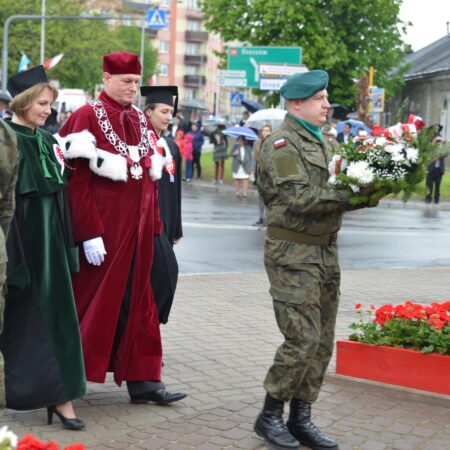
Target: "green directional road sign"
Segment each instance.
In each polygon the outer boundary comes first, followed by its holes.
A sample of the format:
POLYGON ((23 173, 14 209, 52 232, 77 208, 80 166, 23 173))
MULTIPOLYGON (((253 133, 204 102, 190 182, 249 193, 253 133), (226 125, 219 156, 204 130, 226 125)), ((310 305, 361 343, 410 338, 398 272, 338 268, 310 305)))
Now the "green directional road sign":
POLYGON ((286 64, 297 65, 301 64, 302 54, 302 49, 299 47, 230 47, 228 50, 228 70, 246 70, 247 87, 259 87, 259 64, 265 63, 268 64, 286 64))

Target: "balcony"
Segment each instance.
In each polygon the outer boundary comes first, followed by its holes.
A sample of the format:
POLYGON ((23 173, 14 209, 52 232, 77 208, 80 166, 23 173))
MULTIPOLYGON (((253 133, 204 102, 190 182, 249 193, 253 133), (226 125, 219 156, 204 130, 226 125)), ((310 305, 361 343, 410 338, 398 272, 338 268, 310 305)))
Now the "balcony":
POLYGON ((184 60, 185 64, 192 65, 201 65, 206 64, 207 60, 207 56, 205 55, 187 55, 186 53, 184 60))
POLYGON ((197 42, 206 42, 208 39, 208 32, 206 31, 186 31, 185 34, 186 41, 197 42))
POLYGON ((187 18, 196 19, 201 19, 202 17, 202 11, 199 9, 193 9, 190 8, 186 9, 186 16, 187 18))
POLYGON ((184 75, 184 85, 186 86, 193 87, 204 86, 206 82, 206 77, 202 75, 184 75))
POLYGON ((145 30, 145 34, 151 38, 155 38, 158 34, 159 29, 154 29, 146 28, 145 30))

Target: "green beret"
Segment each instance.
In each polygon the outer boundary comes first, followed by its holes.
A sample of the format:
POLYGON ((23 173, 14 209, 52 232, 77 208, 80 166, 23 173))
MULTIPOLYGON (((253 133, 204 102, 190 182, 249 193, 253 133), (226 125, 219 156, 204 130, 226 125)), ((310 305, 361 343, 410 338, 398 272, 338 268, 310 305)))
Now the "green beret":
POLYGON ((282 97, 289 100, 300 99, 305 99, 311 97, 316 93, 327 88, 329 77, 327 72, 323 70, 313 70, 308 72, 298 73, 290 76, 281 88, 280 93, 282 97))

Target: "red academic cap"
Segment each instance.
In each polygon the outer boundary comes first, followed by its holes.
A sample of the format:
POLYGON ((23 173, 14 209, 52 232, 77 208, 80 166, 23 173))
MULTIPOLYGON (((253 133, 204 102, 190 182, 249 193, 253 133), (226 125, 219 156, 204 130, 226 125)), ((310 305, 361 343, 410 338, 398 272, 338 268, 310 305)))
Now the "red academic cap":
POLYGON ((104 55, 103 60, 103 72, 106 72, 112 75, 123 74, 128 74, 141 75, 142 67, 139 60, 138 56, 132 53, 122 52, 123 51, 104 55))

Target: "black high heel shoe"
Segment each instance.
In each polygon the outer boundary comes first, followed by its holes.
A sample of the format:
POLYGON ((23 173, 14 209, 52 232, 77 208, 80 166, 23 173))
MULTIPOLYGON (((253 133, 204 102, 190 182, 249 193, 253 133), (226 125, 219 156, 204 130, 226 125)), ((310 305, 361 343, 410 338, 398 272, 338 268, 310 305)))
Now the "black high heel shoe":
POLYGON ((85 425, 83 421, 77 418, 67 418, 57 411, 55 406, 53 405, 47 407, 48 425, 52 425, 53 421, 53 414, 55 414, 60 420, 64 428, 71 430, 79 430, 84 429, 85 425))

